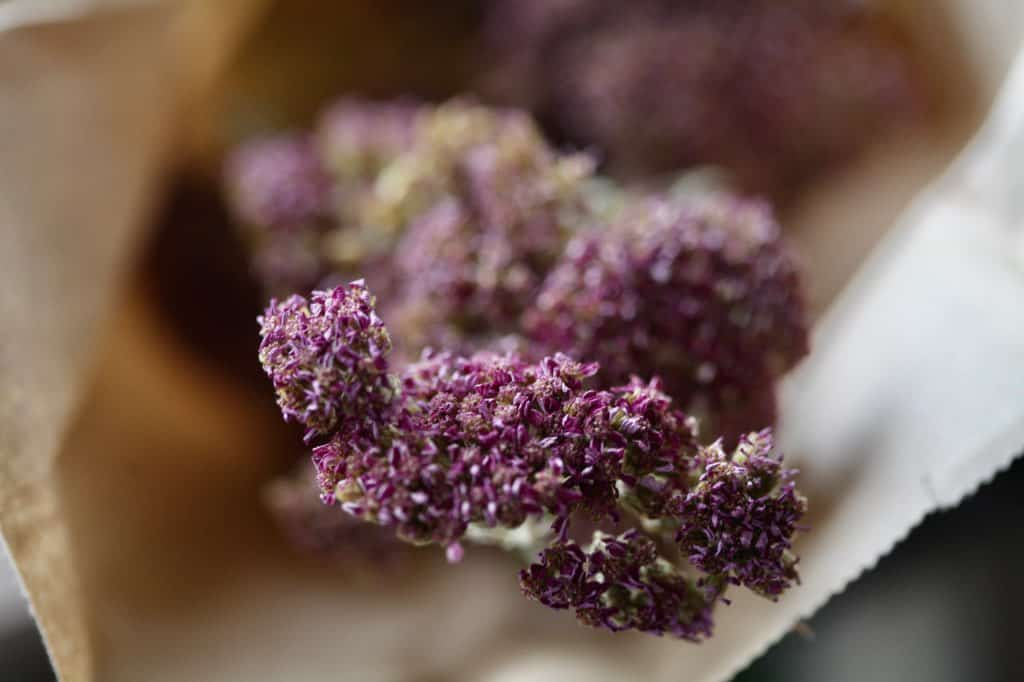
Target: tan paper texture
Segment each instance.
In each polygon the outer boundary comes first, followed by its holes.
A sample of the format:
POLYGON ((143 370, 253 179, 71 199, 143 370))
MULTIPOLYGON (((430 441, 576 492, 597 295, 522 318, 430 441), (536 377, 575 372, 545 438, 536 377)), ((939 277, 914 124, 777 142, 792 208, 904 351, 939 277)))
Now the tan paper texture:
POLYGON ((4 111, 0 139, 4 160, 0 167, 0 259, 0 317, 4 319, 0 353, 3 386, 0 401, 0 525, 44 633, 55 666, 67 680, 90 679, 91 649, 61 506, 52 475, 65 424, 93 351, 99 319, 106 307, 142 207, 140 201, 153 179, 153 168, 170 101, 161 82, 168 66, 161 42, 165 17, 159 8, 147 7, 108 15, 10 28, 0 41, 0 110, 4 111), (141 64, 135 60, 140 53, 153 56, 141 64))
POLYGON ((45 637, 53 662, 64 680, 91 679, 93 644, 68 538, 66 514, 56 482, 57 456, 66 425, 92 361, 97 337, 156 183, 184 85, 198 89, 214 64, 207 55, 203 72, 186 84, 181 66, 183 5, 154 2, 13 2, 0 5, 0 146, 4 156, 0 168, 0 314, 0 382, 0 527, 45 637))
MULTIPOLYGON (((200 77, 182 84, 182 3, 116 3, 117 9, 97 9, 97 3, 65 2, 74 16, 17 27, 0 17, 0 266, 0 523, 62 680, 494 680, 725 680, 885 554, 930 510, 953 505, 1010 460, 1024 443, 1024 263, 1017 160, 1024 128, 1024 67, 1019 69, 988 126, 952 169, 921 195, 830 310, 816 332, 814 353, 786 385, 781 443, 800 466, 812 502, 813 530, 800 541, 804 584, 776 604, 744 596, 720 612, 717 637, 700 647, 649 637, 592 632, 519 597, 512 563, 492 551, 470 551, 465 562, 449 568, 435 552, 413 565, 368 575, 332 569, 289 554, 261 511, 254 492, 275 467, 274 405, 242 395, 178 344, 124 274, 173 134, 183 134, 181 112, 194 112, 247 14, 240 10, 207 40, 200 77)), ((945 166, 964 139, 950 135, 897 145, 820 191, 793 217, 812 277, 821 276, 815 301, 824 304, 910 195, 945 166), (859 223, 868 231, 833 280, 824 269, 845 246, 839 228, 859 223)), ((1012 0, 948 1, 983 99, 990 100, 1024 31, 1024 9, 1012 0)))

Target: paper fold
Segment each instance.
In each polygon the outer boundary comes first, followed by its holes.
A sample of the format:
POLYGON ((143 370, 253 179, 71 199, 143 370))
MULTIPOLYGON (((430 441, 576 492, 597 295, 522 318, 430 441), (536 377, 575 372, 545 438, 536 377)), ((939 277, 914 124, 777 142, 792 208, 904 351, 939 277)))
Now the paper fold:
POLYGON ((4 151, 0 174, 0 320, 0 526, 59 675, 66 680, 90 680, 93 663, 90 627, 82 602, 54 470, 64 429, 86 379, 99 332, 160 179, 181 96, 183 40, 173 30, 184 2, 37 2, 17 1, 0 4, 0 148, 4 151))

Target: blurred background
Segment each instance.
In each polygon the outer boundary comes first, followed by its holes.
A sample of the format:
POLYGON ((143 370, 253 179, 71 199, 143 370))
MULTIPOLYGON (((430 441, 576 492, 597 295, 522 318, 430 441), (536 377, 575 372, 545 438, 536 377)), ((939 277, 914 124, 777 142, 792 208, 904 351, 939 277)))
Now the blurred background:
MULTIPOLYGON (((123 307, 140 312, 167 346, 167 356, 205 378, 203 382, 272 426, 245 442, 261 441, 259 460, 238 484, 241 499, 252 485, 289 469, 294 432, 278 426, 255 356, 255 319, 265 299, 250 263, 249 246, 225 200, 221 177, 226 154, 252 136, 306 129, 333 99, 344 94, 373 98, 409 97, 434 103, 467 92, 487 103, 528 108, 559 147, 593 152, 603 171, 624 182, 654 187, 681 170, 714 165, 735 187, 774 201, 790 239, 808 267, 808 297, 815 315, 823 311, 916 190, 942 170, 976 127, 987 103, 953 15, 911 2, 739 0, 646 0, 627 4, 605 0, 458 0, 442 3, 390 0, 339 3, 295 0, 268 3, 215 90, 185 117, 188 134, 157 207, 123 307)), ((1024 464, 1017 463, 954 510, 932 515, 872 570, 743 672, 737 680, 1024 680, 1024 658, 1016 646, 1015 620, 1024 605, 1024 545, 1019 523, 1024 507, 1024 464)), ((54 679, 6 561, 0 577, 0 671, 5 681, 54 679)), ((239 461, 226 456, 207 467, 197 465, 170 487, 233 471, 239 461)), ((87 400, 86 415, 123 391, 128 371, 122 370, 87 400)), ((159 488, 145 474, 130 470, 123 478, 140 486, 134 503, 159 508, 169 501, 146 496, 159 488)), ((86 569, 86 585, 108 586, 119 574, 101 561, 86 569)), ((279 552, 283 543, 265 517, 246 530, 279 552)), ((186 534, 200 522, 184 514, 159 527, 186 534)), ((67 484, 100 476, 69 459, 67 484)), ((99 517, 82 521, 82 535, 110 533, 99 517)), ((68 505, 82 504, 71 486, 68 505)), ((234 533, 229 517, 221 531, 234 533)))

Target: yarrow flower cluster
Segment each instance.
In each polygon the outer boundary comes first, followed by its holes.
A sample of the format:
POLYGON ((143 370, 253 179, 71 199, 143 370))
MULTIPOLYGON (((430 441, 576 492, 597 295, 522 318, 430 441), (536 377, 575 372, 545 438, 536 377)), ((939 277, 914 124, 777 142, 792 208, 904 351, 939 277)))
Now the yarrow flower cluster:
POLYGON ((317 277, 329 286, 360 268, 383 294, 382 309, 398 334, 403 357, 414 357, 428 344, 470 352, 506 335, 520 335, 530 342, 520 350, 534 358, 560 350, 601 363, 605 388, 627 380, 631 373, 662 377, 669 393, 697 415, 715 414, 727 436, 774 420, 774 380, 806 352, 806 326, 796 270, 770 210, 762 203, 719 192, 686 197, 644 198, 607 187, 594 178, 589 157, 554 153, 525 114, 456 101, 434 108, 404 102, 378 103, 346 99, 327 109, 316 135, 290 144, 307 161, 282 163, 276 150, 283 141, 272 140, 263 159, 259 143, 241 150, 229 167, 229 182, 240 219, 254 221, 248 194, 288 195, 298 166, 331 176, 329 196, 330 223, 318 222, 319 229, 279 229, 253 251, 270 293, 281 295, 312 288, 317 277), (268 187, 247 180, 250 176, 267 179, 268 187), (271 167, 275 172, 256 173, 252 167, 271 167))
POLYGON ((806 502, 796 491, 792 471, 783 469, 780 456, 772 452, 772 434, 767 430, 745 436, 733 454, 725 453, 720 441, 702 449, 698 457, 703 472, 697 484, 682 498, 675 501, 677 514, 682 521, 676 538, 694 566, 710 574, 725 576, 731 583, 744 586, 767 597, 776 598, 797 579, 796 558, 791 551, 791 539, 806 509, 806 502))
POLYGON ((521 589, 526 596, 554 609, 573 609, 578 620, 587 625, 618 631, 631 629, 661 635, 665 634, 696 642, 711 636, 713 627, 713 609, 721 594, 721 588, 712 581, 702 582, 687 575, 671 562, 659 556, 655 542, 633 529, 615 537, 598 533, 588 551, 573 542, 558 543, 542 551, 537 562, 520 572, 521 589))
POLYGON ((582 622, 615 630, 632 629, 696 640, 711 634, 711 611, 730 581, 774 597, 797 575, 788 543, 805 505, 771 455, 766 433, 751 436, 730 459, 719 455, 721 444, 701 449, 696 443, 696 421, 679 411, 657 383, 634 379, 622 386, 603 391, 589 386, 599 367, 558 353, 533 363, 514 355, 481 352, 469 357, 426 353, 422 360, 395 372, 390 368, 388 333, 374 312, 372 298, 360 281, 328 291, 315 292, 309 303, 297 295, 283 305, 272 302, 263 320, 261 360, 274 383, 285 417, 303 422, 318 445, 312 450, 323 501, 366 521, 394 529, 400 539, 416 544, 438 544, 453 562, 462 558, 464 540, 500 531, 514 532, 532 519, 551 521, 550 530, 533 539, 543 547, 540 558, 520 575, 523 593, 553 608, 572 608, 582 622), (660 546, 670 544, 693 560, 688 572, 662 554, 660 546), (591 529, 592 545, 583 550, 573 534, 591 529), (600 529, 624 525, 632 527, 613 538, 600 529), (735 468, 722 470, 723 460, 735 468))
MULTIPOLYGON (((437 200, 408 223, 408 229, 395 248, 396 276, 404 283, 396 323, 404 334, 421 334, 425 331, 447 329, 461 335, 507 333, 514 330, 525 306, 532 300, 544 276, 557 259, 570 235, 585 217, 580 185, 591 171, 591 160, 584 156, 559 156, 547 147, 528 118, 507 113, 482 118, 476 110, 452 111, 451 117, 464 117, 467 129, 490 122, 494 133, 474 139, 462 149, 446 149, 441 165, 432 159, 437 151, 428 144, 423 159, 411 154, 405 182, 447 163, 450 171, 432 179, 437 200), (414 325, 403 324, 411 314, 414 325), (424 320, 423 311, 430 311, 430 318, 424 320)), ((423 199, 421 194, 408 192, 403 196, 423 199)), ((428 334, 420 343, 437 341, 428 334)))
POLYGON ((311 135, 274 138, 243 145, 226 164, 226 181, 235 214, 249 229, 258 272, 271 295, 307 291, 329 277, 365 270, 382 289, 391 281, 399 284, 392 318, 414 346, 442 338, 425 332, 449 328, 460 335, 511 327, 571 234, 586 217, 581 186, 592 175, 593 161, 583 154, 559 154, 550 148, 529 116, 514 110, 496 110, 458 99, 435 108, 404 101, 380 103, 346 97, 328 108, 311 135), (429 320, 423 317, 425 291, 431 299, 429 320))
POLYGON ((878 4, 854 0, 636 0, 626 3, 603 0, 488 0, 484 45, 492 68, 482 79, 482 87, 501 101, 533 111, 557 135, 574 143, 596 146, 618 171, 645 176, 695 165, 716 165, 730 170, 744 188, 781 196, 823 169, 845 160, 889 128, 915 122, 928 101, 910 47, 893 19, 878 4))
POLYGON ((717 428, 730 437, 775 422, 774 381, 807 353, 807 327, 796 265, 782 245, 780 229, 767 204, 718 192, 694 197, 647 199, 629 207, 607 230, 576 236, 558 265, 550 273, 523 322, 526 334, 536 343, 600 362, 604 385, 616 385, 634 374, 660 376, 668 393, 703 420, 714 417, 717 428))
POLYGON ((390 386, 386 359, 391 347, 390 336, 376 312, 372 297, 361 281, 329 291, 315 291, 310 300, 294 295, 282 303, 273 300, 259 321, 261 341, 258 358, 276 390, 278 404, 286 421, 298 422, 306 427, 306 441, 333 432, 343 421, 368 417, 387 403, 390 386))
POLYGON ((806 507, 762 427, 774 423, 774 384, 807 350, 807 334, 797 272, 768 206, 721 191, 643 196, 596 178, 589 157, 554 152, 525 114, 457 101, 436 107, 346 99, 330 108, 309 136, 283 137, 245 147, 229 161, 229 188, 238 216, 249 228, 256 266, 273 298, 261 318, 259 356, 285 420, 305 427, 321 505, 299 503, 302 479, 276 483, 269 500, 283 528, 299 545, 337 556, 338 546, 386 548, 381 531, 409 544, 442 546, 450 562, 461 560, 468 544, 489 544, 520 552, 531 564, 519 575, 523 594, 553 609, 571 609, 582 623, 617 631, 630 629, 699 641, 711 635, 714 609, 733 585, 774 599, 798 579, 791 541, 806 507), (722 437, 705 447, 698 442, 698 421, 722 437), (374 286, 359 280, 336 286, 355 270, 364 270, 374 286))
POLYGON ((607 396, 582 393, 581 382, 594 369, 557 356, 535 366, 512 356, 481 354, 469 358, 435 357, 409 366, 399 377, 403 395, 386 424, 374 426, 367 432, 345 430, 313 452, 326 499, 335 496, 350 513, 396 528, 402 538, 415 543, 436 543, 448 547, 460 541, 470 523, 516 527, 529 515, 547 513, 563 518, 586 505, 592 514, 610 514, 615 492, 614 461, 620 454, 606 442, 615 435, 609 430, 595 433, 607 419, 607 396))

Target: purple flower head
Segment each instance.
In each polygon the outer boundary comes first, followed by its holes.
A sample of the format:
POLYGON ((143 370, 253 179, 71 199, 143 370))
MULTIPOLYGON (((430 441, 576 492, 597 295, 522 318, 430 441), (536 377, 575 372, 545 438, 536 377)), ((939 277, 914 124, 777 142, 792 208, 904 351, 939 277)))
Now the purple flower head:
POLYGON ((631 629, 698 641, 711 635, 711 611, 730 581, 774 597, 797 578, 789 542, 804 507, 765 432, 748 436, 733 455, 726 457, 719 442, 703 450, 697 445, 695 420, 676 409, 657 379, 645 382, 635 377, 615 388, 600 391, 591 386, 600 367, 557 353, 534 363, 510 353, 479 352, 468 357, 426 351, 419 360, 392 374, 388 370, 389 334, 374 311, 372 297, 360 281, 271 305, 262 320, 261 360, 275 386, 284 416, 307 425, 307 439, 320 439, 312 454, 322 501, 355 517, 392 530, 401 541, 444 546, 448 561, 462 561, 465 542, 492 542, 531 551, 546 547, 520 578, 524 593, 554 609, 573 609, 580 622, 617 631, 631 629), (664 553, 674 538, 702 577, 690 577, 664 553), (595 542, 584 550, 574 538, 591 533, 595 542))
POLYGON ((455 103, 440 107, 430 120, 417 147, 387 170, 380 179, 381 187, 399 179, 409 188, 388 210, 405 217, 404 235, 397 243, 394 259, 396 274, 405 284, 396 320, 402 337, 420 345, 438 341, 435 330, 467 334, 514 332, 519 316, 584 215, 580 186, 592 169, 588 157, 557 155, 542 139, 528 116, 455 103), (424 320, 424 311, 430 311, 430 319, 424 320))
POLYGON ((766 204, 722 193, 709 196, 638 201, 627 207, 610 230, 582 236, 570 243, 561 262, 552 270, 524 322, 528 335, 540 344, 600 362, 602 383, 612 386, 634 375, 661 376, 665 391, 691 412, 716 419, 714 426, 731 437, 775 421, 774 382, 807 352, 807 328, 797 269, 782 243, 779 228, 766 204))
POLYGON ((632 629, 694 641, 705 639, 712 635, 712 611, 721 590, 710 585, 700 585, 659 555, 654 542, 636 531, 628 531, 617 537, 597 533, 592 548, 585 550, 572 541, 555 544, 541 552, 537 562, 520 572, 520 587, 526 596, 554 609, 572 609, 583 624, 618 631, 632 629))
POLYGON ((374 309, 372 297, 360 280, 329 291, 315 291, 308 300, 296 294, 282 303, 273 299, 259 322, 261 329, 260 360, 277 393, 277 401, 285 420, 301 423, 307 428, 306 440, 329 434, 347 420, 368 418, 389 402, 391 389, 387 372, 391 342, 387 331, 374 309))
POLYGON ((311 142, 306 136, 286 134, 257 140, 241 146, 232 154, 226 165, 226 182, 232 206, 240 221, 252 228, 290 232, 324 228, 329 224, 330 196, 331 184, 311 142))
POLYGON ((515 357, 482 353, 471 357, 430 356, 408 367, 400 376, 401 406, 371 434, 364 429, 343 427, 337 437, 313 452, 326 499, 337 499, 352 513, 380 524, 394 526, 402 538, 415 543, 434 543, 449 546, 459 541, 469 524, 515 528, 531 516, 549 515, 565 519, 577 511, 597 517, 615 515, 616 483, 627 435, 612 425, 610 417, 611 394, 584 389, 584 381, 597 369, 558 355, 533 365, 515 357))
POLYGON ((530 118, 521 112, 486 108, 463 100, 454 100, 426 110, 418 118, 411 146, 385 164, 372 180, 372 192, 362 209, 363 228, 391 239, 400 237, 415 218, 443 201, 453 192, 458 181, 458 168, 468 153, 482 145, 498 146, 510 156, 527 156, 537 149, 547 150, 546 144, 530 118))
POLYGON ((700 456, 703 468, 699 481, 689 493, 679 499, 677 512, 681 521, 677 537, 683 551, 694 566, 711 575, 724 576, 732 582, 774 599, 798 579, 795 556, 791 553, 791 540, 806 509, 806 501, 796 490, 792 478, 795 472, 782 469, 781 456, 773 453, 771 433, 767 430, 747 435, 732 454, 726 454, 719 441, 703 449, 700 456))
POLYGON ((451 337, 510 333, 573 230, 587 217, 580 188, 593 170, 593 161, 584 155, 558 154, 546 143, 531 118, 520 111, 487 108, 462 99, 431 107, 398 101, 377 103, 348 97, 328 108, 312 136, 279 136, 241 146, 227 165, 227 190, 236 215, 248 227, 255 268, 268 293, 284 295, 334 283, 327 278, 366 270, 376 285, 396 289, 387 309, 413 357, 423 347, 451 337))
MULTIPOLYGON (((428 353, 391 379, 384 374, 383 352, 372 353, 378 344, 363 337, 367 331, 388 338, 372 312, 366 291, 359 284, 316 295, 322 299, 356 299, 360 315, 374 322, 353 324, 346 305, 319 306, 317 322, 337 344, 310 346, 304 302, 296 299, 280 324, 270 314, 263 326, 298 328, 299 350, 283 354, 275 348, 265 361, 282 397, 294 415, 329 414, 333 437, 313 451, 324 499, 368 520, 394 528, 407 541, 450 546, 458 542, 470 524, 513 529, 532 516, 554 516, 563 530, 574 513, 596 520, 619 520, 618 498, 621 490, 634 492, 641 509, 661 511, 672 492, 686 487, 696 449, 694 421, 675 410, 656 384, 636 381, 612 391, 595 391, 586 385, 599 368, 558 354, 533 364, 513 355, 479 353, 467 358, 428 353), (314 357, 316 366, 329 368, 335 392, 310 392, 310 378, 295 379, 296 358, 314 357), (352 389, 353 379, 364 382, 362 393, 352 389), (346 343, 359 344, 350 353, 343 350, 346 343)), ((278 334, 268 334, 265 344, 280 343, 278 334)))
POLYGON ((678 491, 688 489, 694 477, 694 455, 698 450, 696 420, 674 407, 671 398, 663 392, 659 378, 646 383, 634 376, 629 383, 611 390, 616 399, 612 421, 618 428, 630 435, 622 470, 620 492, 624 494, 622 502, 626 507, 650 519, 659 519, 671 516, 670 501, 678 491))

